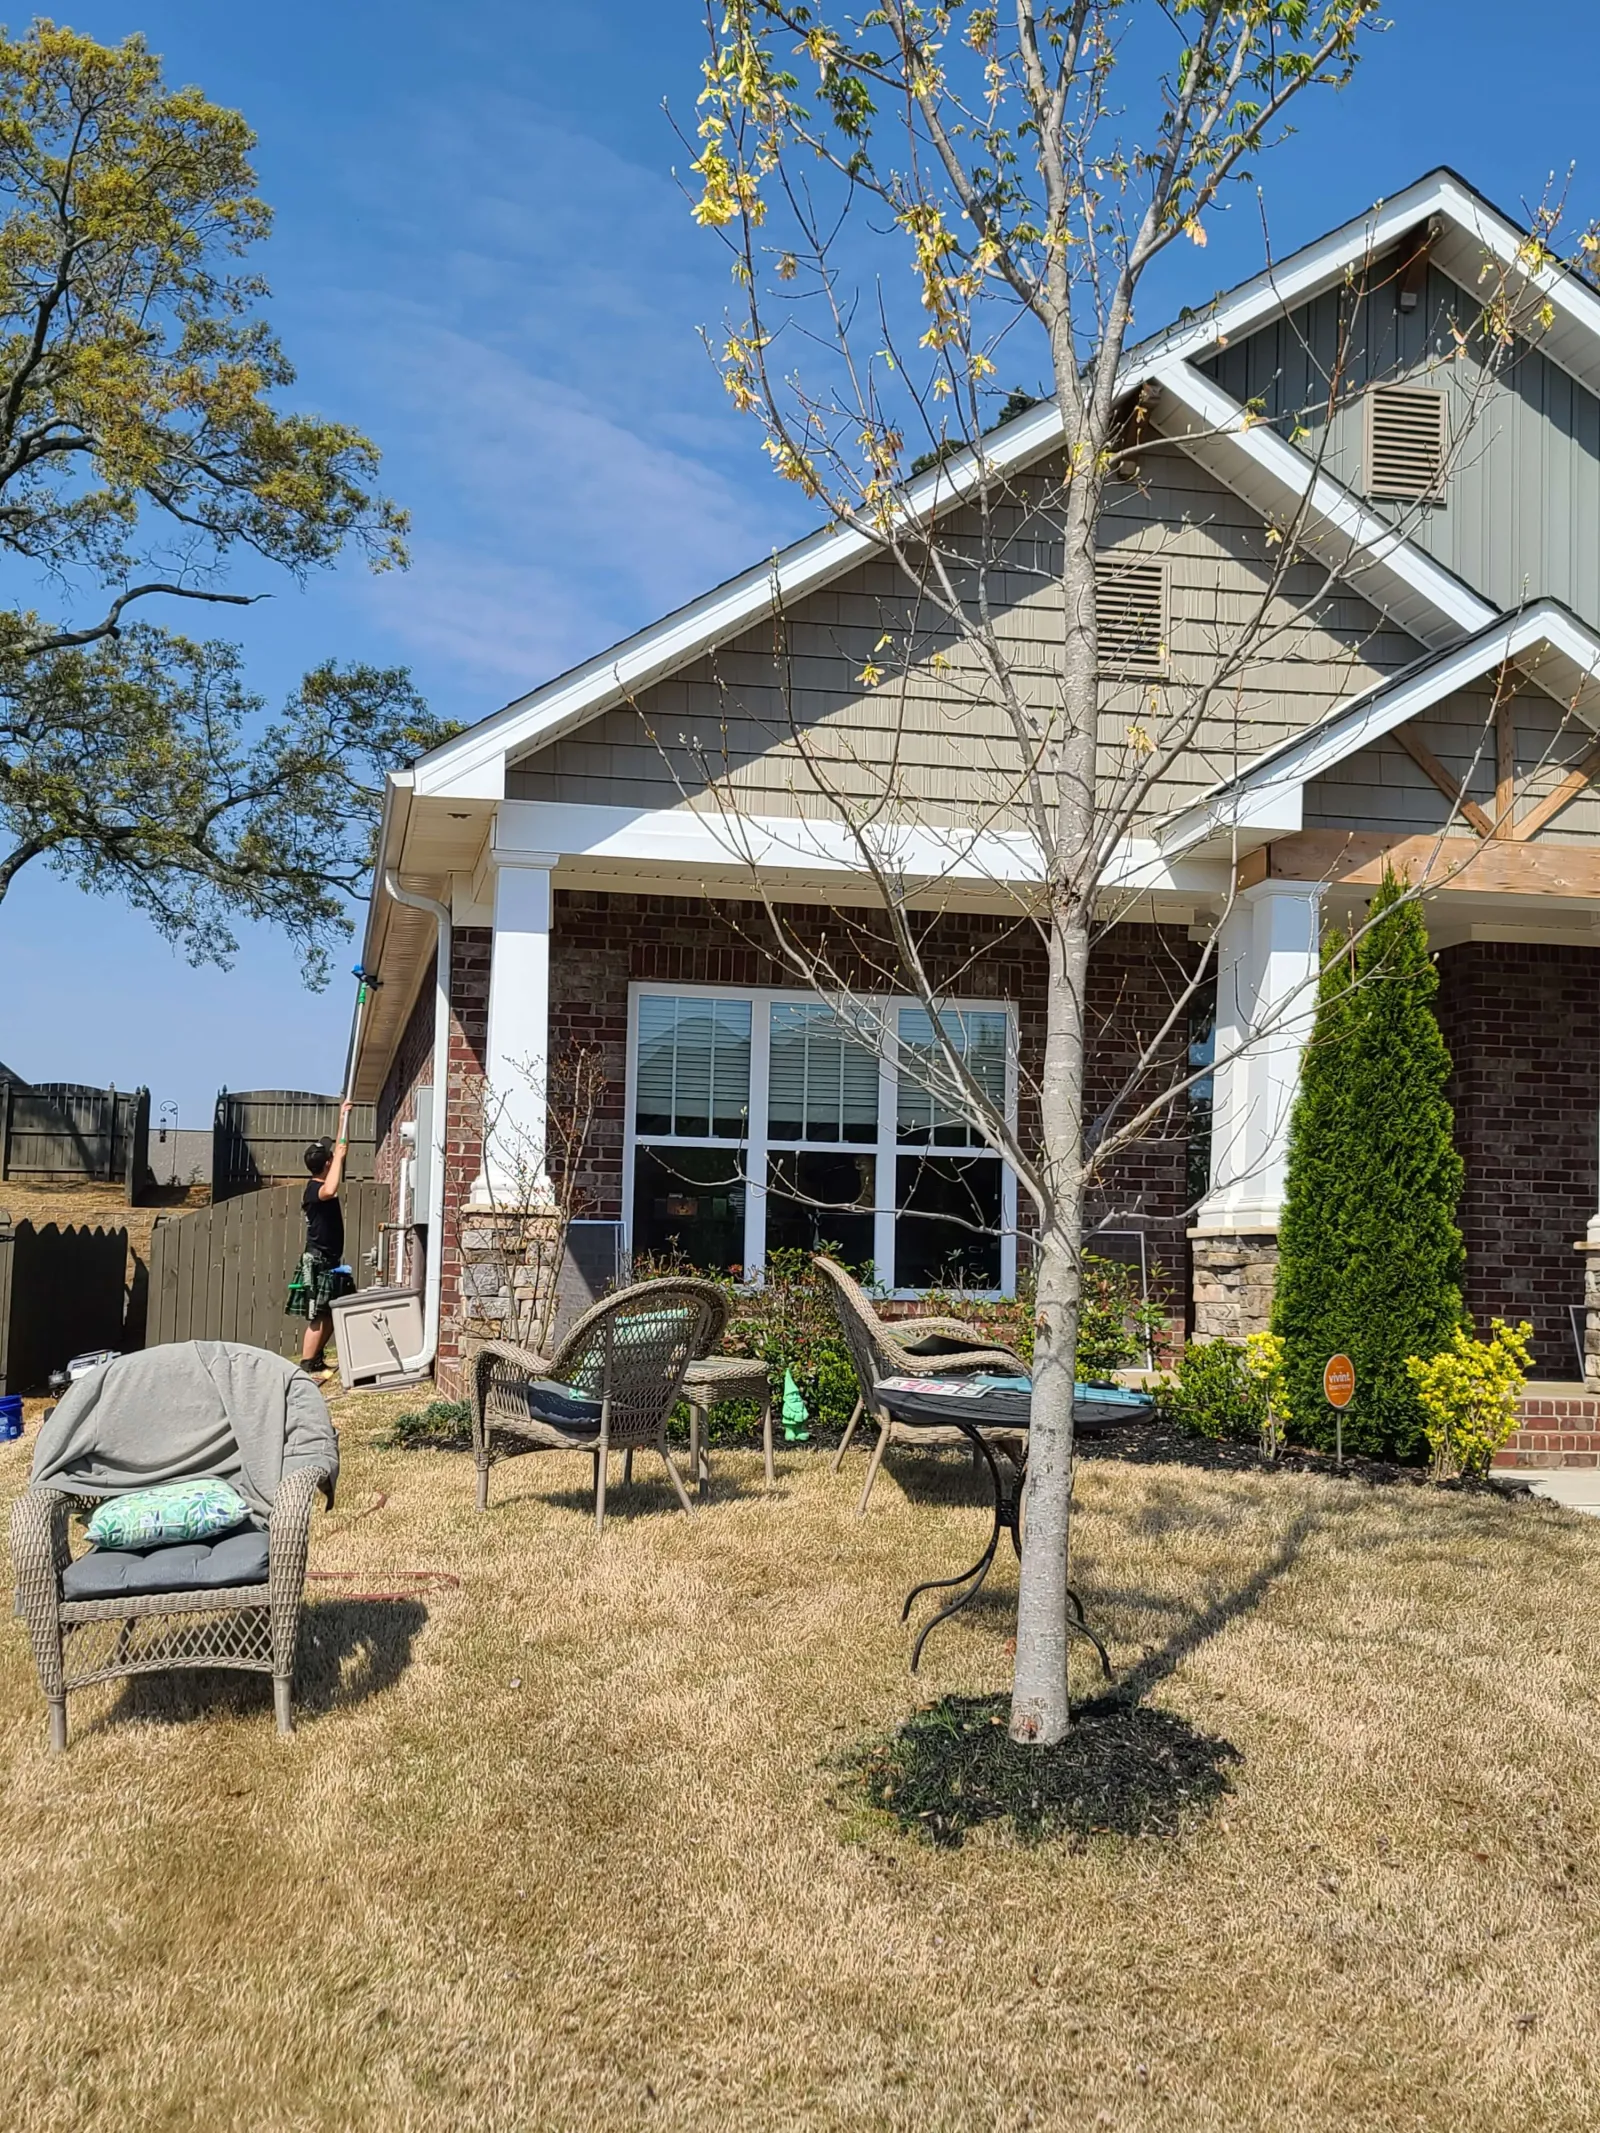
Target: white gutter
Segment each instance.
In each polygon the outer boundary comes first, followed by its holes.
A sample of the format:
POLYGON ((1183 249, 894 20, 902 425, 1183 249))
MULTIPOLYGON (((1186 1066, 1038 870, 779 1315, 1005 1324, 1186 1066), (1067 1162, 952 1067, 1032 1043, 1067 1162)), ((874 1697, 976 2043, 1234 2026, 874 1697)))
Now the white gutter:
POLYGON ((449 907, 433 898, 402 887, 394 870, 388 868, 383 876, 385 892, 396 902, 434 915, 437 927, 434 1048, 433 1055, 434 1090, 430 1168, 434 1197, 433 1219, 428 1244, 422 1349, 416 1355, 400 1359, 403 1372, 431 1370, 438 1345, 442 1286, 445 1164, 449 1068, 449 994, 453 923, 449 907))

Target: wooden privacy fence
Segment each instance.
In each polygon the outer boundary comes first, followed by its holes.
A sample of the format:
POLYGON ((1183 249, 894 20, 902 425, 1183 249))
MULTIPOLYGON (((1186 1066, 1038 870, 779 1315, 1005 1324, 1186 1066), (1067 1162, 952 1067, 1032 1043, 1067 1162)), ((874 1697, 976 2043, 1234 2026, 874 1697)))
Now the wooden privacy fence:
POLYGON ((0 1393, 41 1393, 47 1389, 49 1376, 75 1355, 105 1347, 120 1349, 129 1345, 127 1279, 129 1231, 15 1222, 0 1210, 0 1393))
MULTIPOLYGON (((303 1183, 252 1191, 194 1212, 157 1216, 153 1229, 149 1268, 146 1345, 194 1339, 225 1339, 247 1343, 285 1355, 298 1355, 305 1321, 284 1314, 288 1283, 304 1248, 303 1183)), ((373 1287, 381 1278, 374 1258, 388 1213, 388 1189, 369 1180, 348 1184, 339 1194, 345 1221, 346 1257, 359 1287, 373 1287)))
POLYGON ((120 1181, 131 1205, 148 1174, 149 1090, 125 1092, 65 1083, 27 1085, 0 1080, 0 1177, 120 1181))
MULTIPOLYGON (((268 1185, 305 1178, 304 1150, 311 1142, 337 1133, 340 1099, 336 1096, 281 1090, 234 1092, 222 1090, 217 1097, 213 1128, 212 1195, 215 1202, 268 1185)), ((359 1105, 352 1108, 346 1178, 370 1181, 374 1168, 375 1106, 359 1105)))

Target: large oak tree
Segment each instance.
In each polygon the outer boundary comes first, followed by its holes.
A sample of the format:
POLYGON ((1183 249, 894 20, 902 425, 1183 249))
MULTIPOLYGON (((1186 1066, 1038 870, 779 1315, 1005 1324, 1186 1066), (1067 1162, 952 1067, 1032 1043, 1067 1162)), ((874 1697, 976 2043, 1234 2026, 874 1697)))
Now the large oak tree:
POLYGON ((262 313, 267 286, 242 263, 271 225, 250 162, 254 139, 243 118, 190 87, 172 89, 140 37, 111 47, 43 20, 21 35, 0 35, 0 550, 27 602, 0 607, 0 898, 34 860, 135 904, 196 960, 227 961, 239 918, 277 921, 301 944, 314 982, 368 870, 381 774, 440 737, 404 671, 325 664, 309 675, 275 720, 246 685, 236 649, 172 631, 174 617, 260 598, 265 565, 300 579, 355 547, 379 570, 404 564, 405 516, 377 490, 378 451, 358 430, 284 405, 295 374, 262 313), (46 585, 53 614, 36 612, 46 585))

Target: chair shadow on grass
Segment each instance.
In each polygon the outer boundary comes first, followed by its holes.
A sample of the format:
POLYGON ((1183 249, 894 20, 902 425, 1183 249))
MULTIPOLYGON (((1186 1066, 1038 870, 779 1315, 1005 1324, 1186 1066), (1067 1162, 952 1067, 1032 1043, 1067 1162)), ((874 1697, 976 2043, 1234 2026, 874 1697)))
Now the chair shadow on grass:
MULTIPOLYGON (((540 1455, 496 1463, 490 1482, 490 1514, 535 1505, 583 1514, 594 1524, 594 1487, 591 1465, 580 1466, 562 1455, 539 1475, 540 1455)), ((621 1476, 621 1454, 613 1453, 606 1497, 606 1525, 671 1514, 682 1517, 682 1508, 653 1448, 636 1452, 634 1479, 626 1483, 621 1476)), ((712 1511, 728 1503, 761 1499, 776 1500, 784 1481, 780 1470, 776 1489, 769 1491, 758 1471, 753 1478, 736 1474, 713 1458, 709 1496, 700 1498, 684 1450, 674 1447, 677 1466, 692 1503, 701 1511, 712 1511)))
MULTIPOLYGON (((413 1598, 372 1600, 309 1598, 302 1612, 294 1678, 294 1710, 298 1722, 360 1705, 392 1688, 411 1663, 413 1648, 428 1619, 428 1607, 413 1598)), ((181 1669, 136 1676, 119 1683, 117 1701, 82 1726, 90 1732, 128 1722, 181 1725, 219 1716, 259 1716, 272 1723, 272 1685, 268 1675, 223 1669, 181 1669)))

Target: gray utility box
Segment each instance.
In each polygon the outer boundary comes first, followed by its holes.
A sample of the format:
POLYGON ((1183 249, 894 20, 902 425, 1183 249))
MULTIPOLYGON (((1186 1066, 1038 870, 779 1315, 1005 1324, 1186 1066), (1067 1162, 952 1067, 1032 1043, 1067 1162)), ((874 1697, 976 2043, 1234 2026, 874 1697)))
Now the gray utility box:
POLYGON ((402 1368, 405 1357, 416 1355, 423 1346, 423 1301, 420 1293, 401 1287, 372 1287, 334 1301, 331 1306, 341 1379, 344 1390, 401 1388, 419 1382, 427 1372, 402 1368))

